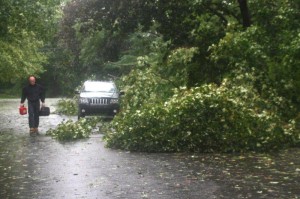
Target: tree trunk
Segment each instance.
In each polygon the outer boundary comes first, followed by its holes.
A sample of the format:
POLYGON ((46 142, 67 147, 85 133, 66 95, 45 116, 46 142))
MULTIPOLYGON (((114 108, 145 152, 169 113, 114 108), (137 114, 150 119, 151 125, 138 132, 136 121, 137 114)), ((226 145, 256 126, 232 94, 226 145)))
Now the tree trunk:
POLYGON ((247 0, 238 0, 239 5, 242 17, 243 23, 243 27, 245 28, 250 27, 251 23, 249 11, 247 3, 247 0))

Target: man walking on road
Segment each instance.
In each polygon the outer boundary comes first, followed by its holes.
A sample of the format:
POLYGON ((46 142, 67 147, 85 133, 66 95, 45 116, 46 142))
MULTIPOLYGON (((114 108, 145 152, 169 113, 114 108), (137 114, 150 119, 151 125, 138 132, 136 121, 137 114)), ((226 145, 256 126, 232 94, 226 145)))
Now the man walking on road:
POLYGON ((42 102, 42 106, 45 106, 45 93, 44 88, 40 85, 36 83, 36 79, 33 75, 28 78, 29 83, 30 84, 23 88, 22 93, 21 102, 21 106, 24 106, 24 103, 26 99, 28 100, 28 104, 29 122, 30 134, 37 133, 38 133, 39 120, 40 102, 41 101, 42 102))

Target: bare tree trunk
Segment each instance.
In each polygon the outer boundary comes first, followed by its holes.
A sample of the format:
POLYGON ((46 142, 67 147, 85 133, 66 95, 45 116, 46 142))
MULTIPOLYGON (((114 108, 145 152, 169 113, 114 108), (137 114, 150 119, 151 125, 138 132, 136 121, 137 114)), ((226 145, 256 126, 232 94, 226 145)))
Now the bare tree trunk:
POLYGON ((243 27, 245 28, 250 27, 251 23, 251 21, 248 7, 247 2, 247 0, 238 0, 239 5, 242 17, 243 23, 243 27))

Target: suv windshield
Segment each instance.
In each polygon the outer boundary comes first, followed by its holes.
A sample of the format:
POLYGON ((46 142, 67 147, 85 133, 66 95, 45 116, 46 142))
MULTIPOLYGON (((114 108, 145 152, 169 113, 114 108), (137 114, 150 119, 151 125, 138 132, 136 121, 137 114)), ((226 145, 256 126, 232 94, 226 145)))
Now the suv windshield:
POLYGON ((84 87, 83 85, 82 91, 87 92, 107 92, 111 93, 115 92, 115 88, 113 83, 105 82, 85 82, 84 87))

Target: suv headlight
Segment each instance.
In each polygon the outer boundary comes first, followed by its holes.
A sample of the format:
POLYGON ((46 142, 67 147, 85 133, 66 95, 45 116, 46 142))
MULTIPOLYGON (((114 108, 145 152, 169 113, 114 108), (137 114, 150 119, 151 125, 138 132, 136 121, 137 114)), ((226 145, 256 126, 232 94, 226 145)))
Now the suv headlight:
POLYGON ((87 98, 80 98, 79 101, 80 104, 88 104, 89 102, 87 98))
POLYGON ((110 102, 111 104, 115 104, 118 103, 118 99, 111 99, 110 102))

